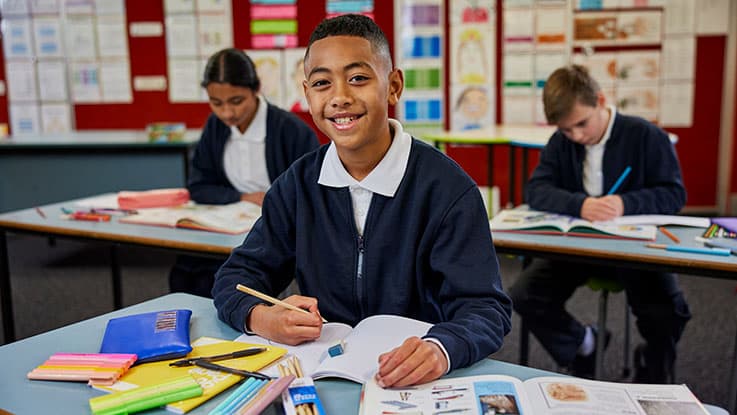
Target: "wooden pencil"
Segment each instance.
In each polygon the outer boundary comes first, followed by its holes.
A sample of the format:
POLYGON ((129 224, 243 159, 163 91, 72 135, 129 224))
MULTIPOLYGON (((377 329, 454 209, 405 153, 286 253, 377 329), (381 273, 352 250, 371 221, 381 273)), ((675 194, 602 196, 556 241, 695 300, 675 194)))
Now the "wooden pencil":
MULTIPOLYGON (((310 315, 312 314, 309 311, 305 310, 260 292, 254 289, 248 287, 241 284, 237 284, 236 289, 251 295, 268 302, 274 305, 278 305, 293 311, 295 311, 310 315)), ((323 318, 321 318, 324 324, 328 322, 323 318)))

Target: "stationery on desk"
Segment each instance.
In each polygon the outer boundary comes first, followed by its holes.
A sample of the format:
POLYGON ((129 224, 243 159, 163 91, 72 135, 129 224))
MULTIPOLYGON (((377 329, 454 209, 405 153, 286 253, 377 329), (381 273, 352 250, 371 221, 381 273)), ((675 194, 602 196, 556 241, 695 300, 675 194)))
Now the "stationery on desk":
POLYGON ((138 357, 137 364, 169 359, 186 356, 192 349, 190 343, 189 328, 192 311, 182 309, 136 314, 108 320, 100 349, 100 353, 135 353, 138 357))
MULTIPOLYGON (((110 392, 116 392, 160 384, 187 375, 193 377, 203 388, 203 393, 199 396, 167 404, 166 409, 178 413, 185 413, 191 410, 242 380, 243 376, 216 370, 206 369, 199 366, 172 366, 173 360, 163 360, 135 366, 130 368, 128 372, 112 385, 104 386, 95 385, 94 388, 110 392)), ((207 337, 202 337, 192 343, 192 351, 187 355, 187 359, 193 359, 216 356, 239 351, 246 348, 263 346, 258 344, 250 344, 207 337)), ((286 353, 285 349, 267 344, 264 351, 244 357, 219 361, 220 365, 233 369, 251 372, 255 372, 277 360, 286 353)))
POLYGON ((181 205, 190 201, 190 196, 189 191, 185 188, 167 188, 163 189, 155 189, 144 191, 122 191, 118 193, 117 198, 118 207, 122 209, 137 209, 146 208, 171 207, 181 205))
POLYGON ((55 353, 41 365, 35 368, 26 375, 30 380, 78 381, 86 381, 90 384, 110 385, 116 381, 133 365, 137 358, 135 354, 86 353, 85 353, 55 353))
POLYGON ((203 394, 203 389, 192 376, 187 375, 157 384, 114 393, 93 398, 89 400, 90 409, 94 415, 110 415, 127 414, 141 411, 200 396, 203 394))
POLYGON ((657 228, 665 235, 670 239, 677 244, 681 243, 680 239, 666 228, 661 226, 661 227, 657 228))

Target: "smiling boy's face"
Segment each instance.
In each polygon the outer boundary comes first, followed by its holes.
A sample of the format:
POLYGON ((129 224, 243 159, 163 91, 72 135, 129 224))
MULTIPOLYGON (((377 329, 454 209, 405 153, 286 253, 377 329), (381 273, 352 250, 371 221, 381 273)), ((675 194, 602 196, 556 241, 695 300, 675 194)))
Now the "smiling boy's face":
POLYGON ((304 89, 310 112, 316 125, 333 141, 339 154, 369 155, 386 152, 391 141, 391 137, 388 122, 388 106, 397 104, 403 88, 403 79, 401 71, 392 68, 389 58, 375 52, 368 40, 355 36, 330 36, 314 42, 310 47, 304 63, 306 78, 304 89))

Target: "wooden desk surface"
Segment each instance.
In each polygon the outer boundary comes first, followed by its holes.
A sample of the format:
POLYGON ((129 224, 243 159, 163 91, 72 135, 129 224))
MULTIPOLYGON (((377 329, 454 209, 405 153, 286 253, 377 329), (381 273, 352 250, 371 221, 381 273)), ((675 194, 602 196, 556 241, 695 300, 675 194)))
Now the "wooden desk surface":
MULTIPOLYGON (((737 279, 737 255, 721 256, 673 252, 660 249, 647 248, 645 244, 651 241, 639 241, 615 239, 529 234, 506 232, 492 232, 494 245, 497 252, 555 259, 566 259, 579 262, 662 270, 712 276, 729 279, 737 279)), ((703 233, 704 229, 696 228, 667 226, 667 228, 677 235, 685 246, 703 247, 703 244, 693 239, 703 233)), ((655 243, 670 244, 674 243, 659 231, 655 243)))
POLYGON ((119 216, 112 216, 111 222, 95 222, 63 219, 61 208, 85 210, 74 202, 86 199, 79 199, 70 201, 46 205, 39 207, 46 217, 44 218, 33 208, 0 214, 0 229, 75 238, 99 240, 145 246, 228 256, 233 247, 240 245, 247 234, 233 235, 185 229, 118 223, 119 216))

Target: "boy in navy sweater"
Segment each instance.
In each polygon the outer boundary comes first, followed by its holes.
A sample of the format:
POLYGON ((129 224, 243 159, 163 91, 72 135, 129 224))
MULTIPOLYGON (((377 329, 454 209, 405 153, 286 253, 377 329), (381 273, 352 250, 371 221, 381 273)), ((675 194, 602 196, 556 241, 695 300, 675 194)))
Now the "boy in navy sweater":
POLYGON ((301 158, 273 183, 264 200, 263 214, 242 245, 236 248, 217 274, 213 294, 220 318, 239 330, 251 332, 282 343, 297 344, 319 338, 322 325, 320 317, 353 325, 372 314, 395 314, 435 323, 423 339, 413 337, 379 357, 377 379, 379 385, 396 387, 429 382, 456 368, 468 366, 498 350, 510 328, 511 302, 501 288, 499 269, 481 196, 475 183, 452 160, 404 132, 400 123, 388 118, 388 107, 397 104, 403 89, 403 74, 393 66, 389 46, 383 33, 371 19, 360 15, 345 15, 323 21, 313 32, 305 56, 305 94, 315 124, 331 139, 331 143, 301 158), (274 296, 296 278, 302 295, 289 297, 284 301, 312 312, 307 315, 267 304, 234 288, 239 283, 274 296))
MULTIPOLYGON (((675 151, 665 132, 643 119, 618 113, 613 106, 608 106, 598 84, 582 66, 572 65, 555 70, 547 80, 543 93, 544 110, 549 123, 559 126, 541 153, 539 164, 530 179, 527 189, 527 198, 530 208, 581 217, 590 221, 605 220, 628 214, 676 214, 684 204, 686 196, 675 151), (628 166, 631 171, 613 195, 606 194, 628 166)), ((578 286, 585 284, 590 276, 614 279, 623 285, 640 331, 647 344, 636 348, 636 382, 663 383, 672 381, 673 366, 676 355, 676 345, 691 314, 673 274, 668 273, 577 265, 568 262, 536 259, 522 273, 510 290, 515 309, 525 320, 534 334, 559 365, 571 368, 573 374, 584 377, 593 377, 595 344, 598 339, 595 328, 578 323, 565 309, 565 303, 578 286)))

